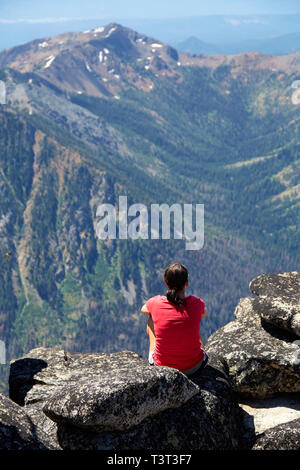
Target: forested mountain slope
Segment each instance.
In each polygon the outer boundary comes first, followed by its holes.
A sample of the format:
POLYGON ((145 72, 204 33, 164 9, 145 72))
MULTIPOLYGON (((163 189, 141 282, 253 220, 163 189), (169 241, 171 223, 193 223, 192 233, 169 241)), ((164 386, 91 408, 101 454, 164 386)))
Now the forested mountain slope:
POLYGON ((238 298, 248 293, 248 282, 259 273, 299 270, 299 175, 300 171, 298 87, 295 81, 300 78, 300 54, 276 57, 252 53, 233 56, 197 56, 179 53, 169 46, 112 23, 106 28, 42 39, 0 53, 0 78, 6 85, 6 104, 0 106, 0 332, 7 346, 9 359, 39 345, 65 345, 69 350, 92 351, 112 351, 130 348, 146 355, 145 317, 140 313, 140 306, 147 297, 164 291, 162 272, 170 262, 177 260, 185 263, 190 271, 190 293, 201 296, 206 302, 209 314, 203 323, 204 338, 231 319, 238 298), (205 244, 200 251, 187 251, 184 240, 127 240, 101 241, 96 236, 97 206, 103 202, 118 205, 119 195, 128 195, 128 203, 144 203, 149 209, 153 203, 205 204, 205 244))

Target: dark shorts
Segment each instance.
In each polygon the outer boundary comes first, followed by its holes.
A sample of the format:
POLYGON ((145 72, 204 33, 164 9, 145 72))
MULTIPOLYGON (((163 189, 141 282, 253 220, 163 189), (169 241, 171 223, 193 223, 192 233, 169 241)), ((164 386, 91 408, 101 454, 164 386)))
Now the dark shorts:
MULTIPOLYGON (((204 357, 202 361, 197 364, 192 368, 181 372, 188 376, 193 374, 199 370, 204 368, 206 365, 208 361, 208 357, 205 351, 204 353, 204 357)), ((153 356, 154 349, 149 353, 148 360, 148 361, 150 365, 154 365, 153 356)))

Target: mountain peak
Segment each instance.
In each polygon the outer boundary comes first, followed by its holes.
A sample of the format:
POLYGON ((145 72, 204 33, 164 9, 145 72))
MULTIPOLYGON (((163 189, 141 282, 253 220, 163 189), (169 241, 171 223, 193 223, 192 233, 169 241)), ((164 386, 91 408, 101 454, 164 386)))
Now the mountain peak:
POLYGON ((180 80, 182 76, 181 66, 191 66, 206 67, 214 69, 221 65, 229 65, 233 71, 233 75, 241 73, 245 69, 253 69, 266 68, 278 70, 300 71, 300 54, 276 57, 264 55, 260 53, 244 53, 230 56, 222 54, 208 55, 179 52, 169 45, 116 23, 111 23, 103 26, 80 32, 69 32, 50 37, 41 38, 22 45, 5 50, 0 53, 0 68, 8 67, 23 73, 33 73, 45 79, 62 90, 72 93, 86 94, 97 97, 119 97, 121 90, 131 87, 150 92, 154 88, 155 78, 166 76, 175 80, 180 80))
POLYGON ((153 39, 116 23, 110 23, 108 25, 76 33, 70 32, 51 37, 34 40, 24 45, 5 50, 0 55, 0 67, 9 67, 22 72, 32 72, 41 76, 65 91, 82 93, 86 93, 93 96, 117 96, 121 88, 126 84, 148 91, 153 88, 153 76, 165 75, 178 77, 178 54, 176 50, 158 40, 153 39))

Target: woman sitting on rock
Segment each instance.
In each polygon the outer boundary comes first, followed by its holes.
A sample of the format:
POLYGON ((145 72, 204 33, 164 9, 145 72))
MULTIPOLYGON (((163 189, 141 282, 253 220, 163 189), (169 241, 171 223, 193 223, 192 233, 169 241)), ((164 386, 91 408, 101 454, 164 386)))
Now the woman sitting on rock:
POLYGON ((192 375, 201 368, 205 367, 208 358, 205 352, 200 333, 200 323, 202 318, 207 315, 204 301, 200 298, 190 295, 185 297, 185 290, 188 285, 188 270, 182 263, 174 263, 167 267, 164 274, 164 282, 168 289, 165 296, 158 295, 151 298, 142 306, 141 313, 150 315, 147 326, 147 332, 150 344, 149 351, 149 363, 161 366, 166 366, 178 369, 187 375, 192 375))

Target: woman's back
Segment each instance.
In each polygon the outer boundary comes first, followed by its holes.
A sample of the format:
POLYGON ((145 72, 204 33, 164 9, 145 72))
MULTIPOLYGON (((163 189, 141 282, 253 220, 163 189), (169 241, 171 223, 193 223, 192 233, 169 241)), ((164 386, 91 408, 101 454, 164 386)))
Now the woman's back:
POLYGON ((151 316, 153 321, 156 340, 153 358, 156 365, 172 367, 181 370, 186 370, 192 368, 197 364, 203 360, 204 352, 201 348, 200 333, 200 324, 202 316, 204 312, 205 305, 202 299, 196 297, 191 295, 183 298, 183 303, 180 305, 174 305, 168 300, 166 296, 158 295, 145 302, 148 312, 151 316))

